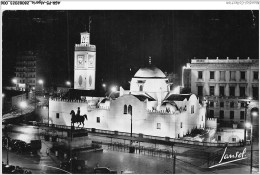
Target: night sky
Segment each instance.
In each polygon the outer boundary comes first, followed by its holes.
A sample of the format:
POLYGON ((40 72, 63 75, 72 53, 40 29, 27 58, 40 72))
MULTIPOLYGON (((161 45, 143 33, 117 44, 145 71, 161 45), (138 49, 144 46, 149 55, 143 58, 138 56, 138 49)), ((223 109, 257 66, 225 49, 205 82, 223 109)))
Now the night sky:
POLYGON ((19 53, 28 50, 34 51, 38 50, 40 57, 40 64, 38 77, 43 78, 48 86, 64 85, 64 82, 69 79, 73 82, 74 52, 74 45, 80 43, 80 33, 88 30, 89 15, 92 19, 91 28, 91 43, 97 46, 97 69, 96 89, 101 88, 102 81, 108 84, 115 84, 120 85, 126 88, 129 80, 141 66, 148 64, 148 57, 152 56, 152 63, 163 71, 178 73, 181 77, 181 67, 194 58, 225 58, 228 56, 232 59, 238 57, 245 58, 250 57, 255 59, 259 59, 259 11, 252 11, 248 10, 238 11, 148 11, 111 11, 4 11, 3 16, 3 63, 2 67, 3 73, 3 86, 10 85, 11 79, 15 76, 14 71, 15 60, 19 53))

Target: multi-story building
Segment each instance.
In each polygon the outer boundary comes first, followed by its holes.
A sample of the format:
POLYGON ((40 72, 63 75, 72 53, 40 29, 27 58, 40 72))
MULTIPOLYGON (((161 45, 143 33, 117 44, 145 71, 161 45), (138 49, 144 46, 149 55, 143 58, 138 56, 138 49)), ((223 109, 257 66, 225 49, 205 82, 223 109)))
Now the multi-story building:
POLYGON ((180 87, 181 83, 180 85, 180 76, 179 78, 178 74, 174 73, 171 72, 171 73, 164 72, 164 73, 168 79, 169 81, 170 86, 170 90, 173 90, 180 87))
MULTIPOLYGON (((189 62, 185 68, 184 66, 184 75, 186 71, 190 76, 190 83, 183 83, 184 87, 191 87, 191 93, 193 93, 200 97, 201 100, 207 100, 208 104, 207 115, 208 118, 218 118, 218 123, 243 123, 245 119, 250 117, 249 115, 251 108, 258 108, 259 86, 259 61, 255 59, 249 59, 251 58, 243 59, 228 59, 218 59, 218 57, 215 59, 192 59, 190 65, 189 62)), ((182 77, 186 79, 188 77, 182 77)))
POLYGON ((36 86, 36 61, 37 57, 33 52, 29 51, 20 56, 18 56, 17 59, 15 69, 15 79, 16 89, 19 90, 25 91, 25 90, 29 91, 30 90, 34 90, 36 86))

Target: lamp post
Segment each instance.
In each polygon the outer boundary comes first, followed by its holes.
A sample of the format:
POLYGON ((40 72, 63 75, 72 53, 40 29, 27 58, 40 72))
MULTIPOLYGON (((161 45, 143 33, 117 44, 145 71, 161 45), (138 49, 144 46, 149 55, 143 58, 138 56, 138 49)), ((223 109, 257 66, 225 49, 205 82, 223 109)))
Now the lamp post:
POLYGON ((106 92, 106 84, 104 83, 103 82, 102 86, 106 92))
POLYGON ((111 86, 111 92, 116 92, 117 90, 117 86, 113 86, 112 88, 111 86))
POLYGON ((15 85, 15 90, 17 90, 17 79, 13 78, 12 81, 15 85))
POLYGON ((130 116, 131 114, 131 136, 130 134, 132 140, 132 110, 130 116))
POLYGON ((48 109, 47 113, 48 117, 48 128, 49 126, 49 95, 48 98, 48 109))
MULTIPOLYGON (((250 103, 252 98, 250 97, 249 97, 247 102, 246 100, 245 113, 245 123, 247 122, 247 113, 248 107, 250 103)), ((247 131, 246 124, 244 127, 244 145, 246 145, 246 129, 247 131)))
POLYGON ((8 130, 7 132, 8 127, 8 123, 5 127, 5 131, 7 138, 7 146, 6 144, 7 152, 7 156, 6 163, 8 166, 9 162, 9 142, 8 137, 9 139, 8 134, 8 130))
POLYGON ((40 79, 39 81, 38 79, 38 82, 41 86, 42 84, 42 96, 43 94, 43 89, 44 91, 43 87, 44 81, 40 79))
MULTIPOLYGON (((173 155, 173 174, 176 174, 175 169, 176 171, 176 151, 174 150, 172 150, 172 155, 173 153, 172 157, 173 155)), ((173 149, 173 147, 171 148, 173 149)))
POLYGON ((253 117, 257 117, 258 116, 258 112, 256 111, 252 111, 250 114, 250 122, 252 123, 247 123, 244 125, 248 128, 252 127, 251 128, 250 140, 251 144, 251 149, 250 153, 251 151, 250 158, 251 156, 250 161, 250 174, 252 174, 253 160, 253 117))
POLYGON ((23 102, 20 102, 21 112, 21 116, 23 113, 23 108, 24 110, 27 106, 27 103, 25 101, 21 101, 23 102))

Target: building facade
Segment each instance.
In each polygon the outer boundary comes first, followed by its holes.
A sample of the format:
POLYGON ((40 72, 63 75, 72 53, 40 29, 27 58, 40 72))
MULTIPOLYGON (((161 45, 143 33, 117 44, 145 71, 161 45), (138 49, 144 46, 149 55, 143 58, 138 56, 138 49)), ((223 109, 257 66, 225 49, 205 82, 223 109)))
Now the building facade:
POLYGON ((218 123, 234 123, 243 124, 246 118, 249 119, 250 109, 255 107, 258 108, 259 88, 259 61, 255 59, 249 59, 251 58, 243 59, 228 59, 211 59, 205 58, 207 59, 192 59, 190 64, 184 67, 184 72, 189 72, 186 74, 190 74, 190 84, 191 92, 197 95, 202 100, 207 100, 208 104, 207 115, 208 118, 218 118, 218 123))
POLYGON ((81 33, 81 43, 75 45, 74 60, 74 87, 75 89, 88 90, 95 90, 95 86, 96 66, 96 46, 90 44, 90 33, 86 32, 82 32, 84 33, 81 33))
POLYGON ((33 52, 29 51, 27 52, 25 52, 22 56, 18 56, 17 59, 15 69, 15 82, 16 90, 26 91, 35 90, 36 86, 36 65, 37 57, 33 52))
POLYGON ((163 72, 155 66, 149 65, 138 70, 131 81, 130 90, 125 90, 120 86, 120 92, 113 92, 119 95, 116 96, 112 94, 108 97, 91 97, 93 96, 81 97, 85 100, 78 100, 54 98, 49 100, 49 114, 51 123, 70 126, 71 124, 71 118, 70 114, 71 110, 75 111, 80 108, 81 115, 87 114, 87 119, 84 124, 88 128, 92 128, 115 131, 126 132, 131 133, 131 122, 132 124, 132 133, 174 138, 180 138, 191 132, 194 128, 205 128, 205 115, 206 109, 204 105, 199 103, 199 99, 193 94, 175 94, 170 89, 170 84, 167 78, 163 72))

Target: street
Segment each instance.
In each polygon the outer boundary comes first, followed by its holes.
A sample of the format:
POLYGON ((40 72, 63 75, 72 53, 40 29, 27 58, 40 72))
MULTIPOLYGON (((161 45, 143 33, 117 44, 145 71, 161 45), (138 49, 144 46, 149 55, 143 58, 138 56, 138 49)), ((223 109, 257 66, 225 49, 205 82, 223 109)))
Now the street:
MULTIPOLYGON (((101 167, 109 167, 119 173, 122 171, 126 172, 150 174, 171 173, 173 169, 173 160, 169 158, 158 157, 149 155, 137 154, 131 154, 126 152, 114 151, 103 145, 104 151, 102 152, 81 152, 77 154, 78 159, 84 159, 87 163, 87 168, 84 173, 89 173, 97 164, 101 167)), ((213 147, 197 149, 190 147, 173 146, 178 153, 176 159, 176 173, 183 174, 200 173, 232 173, 239 172, 243 174, 249 173, 249 159, 239 162, 231 163, 211 169, 207 169, 207 156, 202 156, 208 152, 222 151, 222 148, 215 148, 213 147)), ((10 150, 9 159, 10 164, 18 165, 26 168, 30 170, 34 173, 61 173, 59 169, 60 160, 53 155, 47 156, 46 153, 46 149, 52 147, 52 142, 49 142, 42 140, 42 149, 38 155, 34 156, 23 154, 18 154, 11 151, 10 150)), ((38 139, 38 132, 45 132, 41 129, 38 130, 37 127, 23 125, 25 126, 11 126, 8 135, 14 139, 19 139, 29 143, 33 139, 38 139)), ((105 136, 100 136, 89 134, 89 140, 108 142, 112 139, 105 136)), ((257 166, 258 158, 258 154, 254 154, 254 162, 257 166)), ((3 161, 6 162, 6 150, 3 150, 3 161)), ((144 146, 155 146, 155 145, 148 143, 140 143, 144 146)), ((156 145, 157 148, 168 148, 164 145, 156 145)), ((123 142, 123 140, 113 139, 112 142, 123 142)), ((254 168, 253 172, 257 173, 259 168, 254 168)), ((229 147, 228 149, 232 150, 239 149, 229 147)), ((247 153, 249 158, 249 154, 247 153)))

